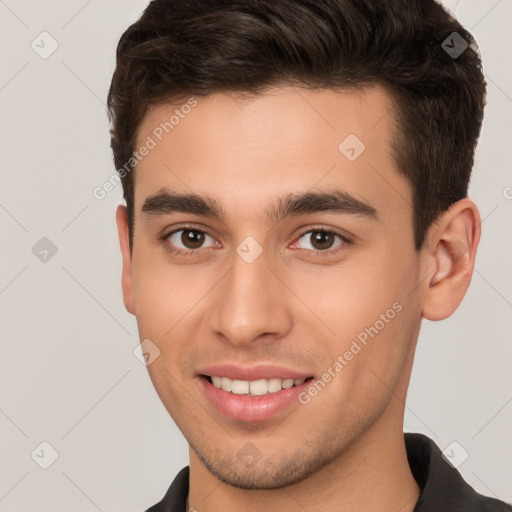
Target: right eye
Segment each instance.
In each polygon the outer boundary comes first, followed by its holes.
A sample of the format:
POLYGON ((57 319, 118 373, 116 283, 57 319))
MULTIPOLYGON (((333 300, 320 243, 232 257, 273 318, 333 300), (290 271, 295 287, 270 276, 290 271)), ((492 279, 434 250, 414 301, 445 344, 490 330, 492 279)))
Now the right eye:
POLYGON ((174 231, 173 231, 163 237, 168 249, 172 252, 178 254, 191 254, 205 248, 218 246, 218 242, 212 237, 204 231, 190 227, 185 227, 174 231), (205 247, 203 244, 209 244, 205 247))

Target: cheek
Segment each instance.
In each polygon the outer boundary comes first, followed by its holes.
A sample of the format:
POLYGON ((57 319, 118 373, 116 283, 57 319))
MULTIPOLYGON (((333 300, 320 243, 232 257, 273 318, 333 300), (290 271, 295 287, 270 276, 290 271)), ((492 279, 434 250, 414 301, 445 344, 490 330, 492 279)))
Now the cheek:
POLYGON ((154 252, 141 250, 134 258, 133 272, 136 314, 140 335, 145 337, 159 339, 168 335, 170 330, 189 312, 205 293, 205 278, 196 271, 194 272, 185 266, 172 265, 165 261, 165 255, 155 256, 154 252))
POLYGON ((385 253, 379 251, 379 257, 361 254, 348 259, 337 266, 310 266, 307 270, 295 269, 288 273, 287 279, 293 282, 292 287, 297 294, 337 336, 348 337, 355 336, 361 331, 379 321, 381 316, 389 310, 388 316, 393 320, 399 305, 393 308, 394 303, 402 304, 411 300, 410 293, 414 288, 416 271, 414 266, 403 262, 399 262, 392 256, 386 257, 385 253))
POLYGON ((327 371, 341 357, 344 386, 354 387, 356 382, 364 388, 376 383, 376 376, 368 375, 372 370, 386 381, 392 381, 399 374, 410 351, 421 316, 421 309, 416 296, 412 291, 416 282, 417 265, 413 255, 405 255, 401 262, 389 249, 381 249, 376 257, 369 255, 351 259, 337 267, 325 267, 302 273, 303 277, 295 279, 294 290, 309 303, 317 318, 309 317, 299 328, 308 330, 324 355, 324 364, 327 371))

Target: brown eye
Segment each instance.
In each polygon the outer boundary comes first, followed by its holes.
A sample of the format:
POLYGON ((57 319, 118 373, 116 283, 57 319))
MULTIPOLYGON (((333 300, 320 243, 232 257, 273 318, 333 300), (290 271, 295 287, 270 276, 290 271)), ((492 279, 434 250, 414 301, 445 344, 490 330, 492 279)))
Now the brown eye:
POLYGON ((316 231, 318 232, 313 232, 310 236, 311 245, 318 250, 325 250, 331 248, 335 240, 335 237, 333 233, 322 231, 316 231))
POLYGON ((208 234, 200 230, 187 228, 182 228, 184 229, 177 230, 170 234, 167 238, 171 245, 180 250, 192 250, 204 248, 206 243, 206 247, 215 245, 215 240, 208 234))
POLYGON ((192 249, 196 249, 200 247, 204 243, 205 237, 204 233, 198 231, 190 230, 182 230, 181 241, 186 248, 192 249))
POLYGON ((319 229, 315 230, 311 230, 303 234, 298 240, 299 248, 324 252, 340 245, 345 242, 344 238, 340 235, 332 231, 319 229))

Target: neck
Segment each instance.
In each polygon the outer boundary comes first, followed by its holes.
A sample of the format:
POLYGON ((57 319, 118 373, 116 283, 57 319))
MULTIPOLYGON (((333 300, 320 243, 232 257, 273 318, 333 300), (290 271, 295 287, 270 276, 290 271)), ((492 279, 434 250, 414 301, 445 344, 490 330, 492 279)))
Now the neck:
POLYGON ((351 510, 379 512, 380 511, 399 510, 403 512, 412 512, 420 494, 419 488, 411 473, 407 459, 402 428, 402 421, 393 421, 397 416, 397 411, 392 410, 394 406, 399 408, 401 404, 396 403, 390 405, 376 423, 343 451, 339 456, 316 473, 300 482, 281 489, 261 490, 248 490, 238 489, 221 482, 210 473, 192 450, 190 462, 190 490, 187 511, 191 508, 201 512, 211 512, 215 511, 232 512, 243 510, 247 512, 313 510, 320 512, 351 510))

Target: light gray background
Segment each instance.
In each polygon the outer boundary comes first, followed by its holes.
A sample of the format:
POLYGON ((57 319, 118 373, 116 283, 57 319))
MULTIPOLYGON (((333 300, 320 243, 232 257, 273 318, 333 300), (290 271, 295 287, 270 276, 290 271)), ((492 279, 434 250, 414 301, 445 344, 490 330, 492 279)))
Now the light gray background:
MULTIPOLYGON (((140 511, 159 500, 179 469, 188 463, 187 445, 153 390, 145 367, 132 355, 138 340, 135 320, 123 308, 120 286, 120 261, 113 211, 121 199, 121 186, 100 201, 92 197, 92 190, 114 173, 104 104, 114 64, 115 47, 123 30, 138 17, 147 3, 142 0, 78 0, 58 1, 0 0, 0 231, 1 235, 0 268, 0 510, 5 512, 140 511), (42 31, 48 31, 60 47, 44 60, 30 46, 42 31), (42 237, 48 237, 59 251, 44 264, 31 251, 42 237), (51 452, 38 446, 45 440, 58 452, 58 459, 45 471, 31 457, 41 461, 51 452)), ((448 320, 438 323, 424 322, 407 404, 406 430, 426 433, 444 449, 454 441, 456 458, 466 450, 470 455, 459 469, 470 484, 483 493, 512 501, 512 393, 511 378, 512 238, 510 234, 512 207, 511 147, 512 75, 510 63, 512 7, 511 0, 463 0, 445 2, 479 41, 488 83, 488 105, 470 193, 483 214, 483 235, 471 288, 460 309, 448 320)))

